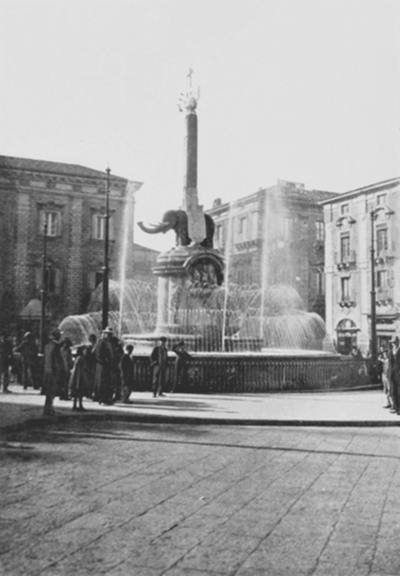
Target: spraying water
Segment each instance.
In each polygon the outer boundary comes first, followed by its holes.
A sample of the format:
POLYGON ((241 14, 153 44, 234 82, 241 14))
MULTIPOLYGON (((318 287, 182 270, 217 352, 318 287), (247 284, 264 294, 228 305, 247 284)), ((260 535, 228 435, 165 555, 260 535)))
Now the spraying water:
POLYGON ((225 250, 225 286, 223 306, 222 335, 221 350, 225 351, 226 340, 227 322, 228 301, 229 291, 230 264, 231 262, 231 253, 233 249, 232 235, 233 225, 233 203, 229 205, 227 227, 226 233, 225 250))
POLYGON ((128 182, 126 194, 126 198, 123 216, 122 233, 120 268, 120 272, 119 283, 120 289, 119 304, 120 302, 118 333, 121 337, 122 331, 122 319, 124 315, 125 295, 126 291, 127 267, 130 246, 133 245, 133 232, 134 228, 133 224, 134 214, 134 204, 135 200, 134 195, 137 189, 137 183, 133 182, 128 182))

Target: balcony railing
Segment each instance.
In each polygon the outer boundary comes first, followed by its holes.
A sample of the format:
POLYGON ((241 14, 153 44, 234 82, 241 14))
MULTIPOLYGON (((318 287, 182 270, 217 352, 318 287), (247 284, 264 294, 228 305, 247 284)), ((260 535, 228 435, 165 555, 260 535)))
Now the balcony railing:
POLYGON ((376 291, 376 302, 377 306, 387 306, 393 303, 393 293, 392 289, 386 287, 384 288, 378 288, 376 291))
POLYGON ((342 254, 338 252, 335 253, 335 262, 338 270, 347 270, 356 265, 356 254, 355 250, 350 250, 349 252, 342 254))
POLYGON ((395 258, 395 252, 394 248, 388 248, 386 249, 376 250, 376 256, 375 260, 376 264, 385 264, 386 262, 395 258))
POLYGON ((339 306, 343 308, 348 308, 355 307, 357 304, 356 297, 353 293, 352 295, 342 296, 340 300, 339 301, 339 306))

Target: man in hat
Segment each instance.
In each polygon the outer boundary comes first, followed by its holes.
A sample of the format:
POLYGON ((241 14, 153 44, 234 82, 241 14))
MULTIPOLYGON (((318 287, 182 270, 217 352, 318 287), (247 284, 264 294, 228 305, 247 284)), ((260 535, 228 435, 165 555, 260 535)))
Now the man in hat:
POLYGON ((109 405, 113 404, 113 393, 111 377, 111 372, 113 360, 113 352, 111 342, 112 329, 108 327, 102 331, 101 337, 98 342, 95 349, 96 366, 95 379, 95 399, 101 404, 105 404, 109 405))
POLYGON ((150 358, 152 370, 152 383, 153 397, 160 396, 164 396, 163 390, 165 386, 167 366, 168 364, 168 350, 166 344, 167 338, 161 336, 159 340, 160 344, 154 347, 151 353, 150 358))
POLYGON ((16 352, 19 352, 21 354, 22 366, 22 384, 24 389, 26 389, 30 386, 34 386, 34 372, 37 360, 38 355, 38 351, 33 334, 30 332, 26 332, 23 337, 21 344, 16 348, 16 352))
POLYGON ((43 412, 45 416, 54 415, 53 403, 54 399, 58 392, 62 381, 65 376, 65 370, 64 363, 61 352, 61 331, 57 328, 52 331, 49 342, 45 345, 44 352, 44 379, 43 386, 46 397, 45 399, 44 412, 43 412))
POLYGON ((122 357, 119 364, 121 380, 121 399, 123 403, 130 403, 129 397, 133 386, 134 371, 134 367, 132 355, 134 348, 133 344, 128 344, 125 349, 125 352, 122 357))
POLYGON ((191 359, 191 355, 187 352, 185 348, 185 344, 183 340, 181 340, 172 348, 176 356, 174 371, 174 378, 172 387, 171 392, 174 393, 177 388, 182 389, 186 383, 187 371, 187 362, 191 359))

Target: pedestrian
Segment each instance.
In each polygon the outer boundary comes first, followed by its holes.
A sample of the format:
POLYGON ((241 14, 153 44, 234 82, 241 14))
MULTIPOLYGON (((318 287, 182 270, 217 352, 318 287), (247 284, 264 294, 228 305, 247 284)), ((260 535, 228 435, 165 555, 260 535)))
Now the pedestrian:
POLYGON ((18 344, 18 340, 16 336, 12 336, 12 359, 11 374, 12 378, 17 384, 22 385, 22 367, 21 354, 17 353, 18 344))
POLYGON ((96 334, 91 334, 89 337, 89 343, 86 347, 85 356, 86 380, 86 385, 87 387, 84 394, 87 398, 94 398, 95 386, 96 359, 95 351, 97 340, 96 334))
POLYGON ((83 396, 87 387, 86 376, 87 378, 86 357, 87 350, 85 346, 79 346, 76 351, 76 358, 71 373, 69 386, 73 403, 72 410, 84 411, 83 403, 82 402, 83 396))
POLYGON ((187 366, 188 362, 192 357, 185 348, 185 344, 183 340, 180 340, 173 348, 173 350, 176 355, 174 370, 174 377, 171 392, 174 393, 178 387, 178 389, 182 389, 185 387, 187 378, 187 366))
POLYGON ((382 381, 383 389, 386 399, 386 404, 383 408, 393 409, 393 403, 391 386, 390 377, 390 364, 389 351, 385 349, 381 349, 379 354, 378 359, 382 368, 381 377, 382 381))
POLYGON ((117 336, 111 335, 110 339, 111 343, 112 351, 111 378, 112 397, 115 402, 121 400, 121 383, 120 362, 124 354, 124 350, 122 345, 120 341, 117 336))
POLYGON ((26 389, 30 386, 34 387, 34 374, 36 366, 38 354, 38 349, 32 333, 28 331, 24 335, 21 344, 15 350, 21 354, 22 370, 22 384, 24 389, 26 389))
POLYGON ((113 405, 113 400, 112 377, 111 373, 113 361, 113 351, 111 341, 112 329, 108 327, 103 330, 95 349, 96 364, 95 381, 95 398, 100 404, 113 405))
POLYGON ((61 333, 59 329, 54 329, 51 334, 51 338, 44 348, 44 382, 43 386, 45 393, 44 415, 47 416, 55 414, 53 407, 54 398, 59 392, 60 385, 65 377, 64 361, 61 352, 61 333))
POLYGON ((60 385, 59 396, 60 400, 70 400, 70 392, 69 388, 71 371, 74 365, 71 348, 72 348, 72 342, 67 336, 62 340, 60 349, 64 364, 64 378, 60 385))
POLYGON ((10 368, 12 364, 13 357, 12 344, 10 340, 5 334, 0 337, 0 375, 3 391, 3 393, 10 393, 9 387, 10 377, 10 368))
POLYGON ((134 345, 128 344, 125 349, 125 352, 122 357, 120 361, 121 390, 121 399, 123 403, 129 404, 130 402, 129 397, 133 387, 134 367, 132 355, 134 349, 134 345))
POLYGON ((390 365, 391 387, 391 395, 393 403, 392 411, 399 414, 400 378, 400 340, 397 336, 391 341, 392 347, 390 355, 390 365))
POLYGON ((160 396, 166 396, 163 392, 165 386, 168 361, 168 350, 166 345, 167 337, 159 337, 159 345, 155 346, 152 351, 150 357, 152 372, 152 383, 153 397, 160 396))
POLYGON ((356 359, 362 359, 362 354, 359 348, 355 345, 353 345, 351 351, 351 356, 356 359))

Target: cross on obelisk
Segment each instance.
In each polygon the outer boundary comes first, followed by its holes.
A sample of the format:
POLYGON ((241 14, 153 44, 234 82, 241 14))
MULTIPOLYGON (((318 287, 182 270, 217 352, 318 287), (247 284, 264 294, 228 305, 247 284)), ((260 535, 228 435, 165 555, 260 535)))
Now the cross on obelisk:
POLYGON ((197 152, 198 132, 197 115, 196 111, 199 95, 194 96, 192 85, 193 70, 189 69, 187 76, 188 84, 186 93, 182 95, 183 99, 182 104, 186 111, 186 140, 185 144, 186 160, 186 165, 184 186, 183 209, 187 212, 188 220, 188 232, 193 244, 198 244, 206 238, 206 231, 203 208, 198 201, 197 178, 197 152))

